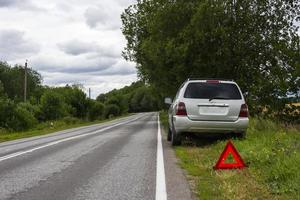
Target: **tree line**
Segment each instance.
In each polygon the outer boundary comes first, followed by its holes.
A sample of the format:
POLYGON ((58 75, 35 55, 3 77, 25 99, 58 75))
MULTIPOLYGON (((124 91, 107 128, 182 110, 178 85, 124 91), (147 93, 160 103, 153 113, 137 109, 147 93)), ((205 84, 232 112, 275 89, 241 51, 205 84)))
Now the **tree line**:
POLYGON ((300 41, 298 32, 300 16, 300 1, 280 0, 179 0, 172 1, 166 0, 139 0, 124 11, 121 17, 123 25, 122 30, 127 41, 127 45, 123 53, 125 59, 136 62, 140 78, 150 84, 163 96, 175 96, 177 90, 181 83, 189 77, 194 78, 218 78, 233 79, 240 85, 249 105, 251 114, 256 115, 268 112, 271 116, 285 109, 290 96, 299 100, 300 82, 300 41))
POLYGON ((137 82, 119 90, 114 90, 106 94, 100 94, 96 100, 89 99, 82 89, 81 85, 67 85, 63 87, 51 87, 42 85, 42 77, 38 72, 31 69, 27 69, 28 87, 28 100, 24 103, 24 67, 16 65, 12 67, 7 62, 0 62, 0 129, 4 129, 10 131, 20 131, 30 129, 36 127, 39 123, 48 121, 61 120, 67 123, 75 123, 79 120, 91 121, 109 118, 131 112, 138 112, 158 110, 159 103, 153 94, 151 87, 146 85, 142 82, 137 82))

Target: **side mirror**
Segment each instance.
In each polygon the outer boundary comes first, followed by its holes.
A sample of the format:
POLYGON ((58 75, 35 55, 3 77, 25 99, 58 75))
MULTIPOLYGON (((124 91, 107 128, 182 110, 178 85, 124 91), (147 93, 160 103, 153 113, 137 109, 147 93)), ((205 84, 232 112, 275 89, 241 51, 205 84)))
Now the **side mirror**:
POLYGON ((167 96, 164 100, 165 104, 167 104, 171 105, 172 103, 172 99, 168 97, 167 96))

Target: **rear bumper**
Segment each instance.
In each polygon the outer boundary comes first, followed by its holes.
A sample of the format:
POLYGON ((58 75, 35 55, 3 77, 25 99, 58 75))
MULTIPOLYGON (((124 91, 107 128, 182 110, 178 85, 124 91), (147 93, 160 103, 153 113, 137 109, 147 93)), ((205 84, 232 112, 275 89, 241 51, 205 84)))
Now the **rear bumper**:
POLYGON ((173 116, 173 122, 176 132, 186 132, 207 133, 236 133, 245 132, 248 126, 249 120, 248 118, 238 118, 238 120, 232 122, 224 121, 199 121, 191 120, 187 117, 183 116, 173 116))

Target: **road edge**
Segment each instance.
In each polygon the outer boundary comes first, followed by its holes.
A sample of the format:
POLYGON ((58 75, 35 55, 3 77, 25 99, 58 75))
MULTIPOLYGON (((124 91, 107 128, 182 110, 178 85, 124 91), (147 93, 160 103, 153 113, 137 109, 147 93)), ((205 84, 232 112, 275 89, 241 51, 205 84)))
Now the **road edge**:
POLYGON ((164 128, 163 124, 159 121, 161 128, 162 141, 164 158, 165 168, 166 188, 168 192, 167 193, 167 199, 170 200, 192 200, 196 199, 193 193, 192 192, 190 184, 189 184, 187 175, 184 169, 183 169, 178 165, 179 161, 177 157, 176 156, 175 152, 171 145, 167 140, 167 135, 164 128))

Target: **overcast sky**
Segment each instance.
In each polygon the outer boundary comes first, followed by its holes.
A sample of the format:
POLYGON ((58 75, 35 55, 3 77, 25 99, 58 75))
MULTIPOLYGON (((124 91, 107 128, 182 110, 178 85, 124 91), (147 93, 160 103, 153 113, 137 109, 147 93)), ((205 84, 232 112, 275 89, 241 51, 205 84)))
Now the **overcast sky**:
POLYGON ((56 0, 0 0, 0 60, 6 61, 10 64, 20 64, 24 65, 25 60, 29 59, 29 66, 41 73, 43 77, 43 83, 48 85, 63 86, 67 84, 79 83, 84 85, 85 89, 92 88, 92 95, 94 98, 100 93, 106 92, 116 88, 120 88, 137 80, 135 64, 127 62, 121 57, 121 53, 126 43, 120 29, 121 25, 120 15, 124 9, 136 1, 130 0, 70 0, 66 1, 56 0))

